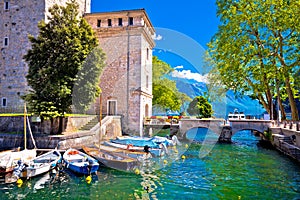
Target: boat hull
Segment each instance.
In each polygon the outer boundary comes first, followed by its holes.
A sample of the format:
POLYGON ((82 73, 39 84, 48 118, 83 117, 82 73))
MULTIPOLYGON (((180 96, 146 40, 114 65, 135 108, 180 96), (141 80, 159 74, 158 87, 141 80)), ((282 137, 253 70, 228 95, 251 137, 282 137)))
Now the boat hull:
MULTIPOLYGON (((110 146, 118 148, 127 150, 143 152, 144 151, 144 147, 135 146, 131 145, 121 144, 114 142, 109 142, 107 141, 103 144, 110 146)), ((150 151, 153 156, 158 157, 165 155, 165 151, 163 149, 159 148, 150 148, 150 151)))
POLYGON ((109 168, 126 171, 132 171, 137 167, 139 162, 135 159, 131 158, 132 157, 127 156, 117 153, 106 151, 96 148, 83 147, 83 149, 86 153, 95 158, 103 165, 109 168))
POLYGON ((28 167, 26 167, 25 172, 21 174, 23 175, 20 177, 25 177, 29 178, 32 177, 48 172, 60 162, 62 158, 60 152, 55 150, 54 150, 37 157, 30 162, 28 167))
POLYGON ((66 168, 68 168, 72 171, 78 174, 88 175, 97 171, 99 167, 99 162, 98 164, 97 160, 86 154, 75 149, 69 149, 64 153, 63 158, 66 168))

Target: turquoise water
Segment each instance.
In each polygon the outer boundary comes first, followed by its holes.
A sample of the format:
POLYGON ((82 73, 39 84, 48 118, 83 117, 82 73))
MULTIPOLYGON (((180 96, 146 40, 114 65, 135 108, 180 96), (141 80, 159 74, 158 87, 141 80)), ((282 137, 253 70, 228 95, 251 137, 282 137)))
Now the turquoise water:
POLYGON ((244 131, 239 133, 233 137, 233 144, 214 144, 214 136, 209 134, 204 134, 213 140, 203 142, 204 135, 202 131, 194 131, 189 134, 190 137, 196 137, 197 143, 189 144, 188 149, 183 145, 177 148, 178 153, 173 149, 170 156, 154 160, 141 166, 139 174, 122 172, 110 169, 102 168, 92 177, 93 181, 88 185, 85 181, 85 177, 79 177, 67 171, 61 174, 58 180, 51 184, 47 180, 47 174, 27 181, 19 188, 13 184, 0 185, 0 199, 119 199, 300 199, 300 165, 276 151, 262 148, 258 146, 258 138, 254 137, 249 131, 244 131), (181 159, 183 154, 186 159, 181 159))

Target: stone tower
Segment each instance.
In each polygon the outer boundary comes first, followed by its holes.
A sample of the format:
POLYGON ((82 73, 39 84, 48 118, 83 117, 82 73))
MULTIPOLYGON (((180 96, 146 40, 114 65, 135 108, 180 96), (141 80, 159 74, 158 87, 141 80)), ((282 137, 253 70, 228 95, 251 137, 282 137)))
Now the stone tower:
MULTIPOLYGON (((155 31, 144 9, 128 10, 112 12, 97 13, 85 14, 85 18, 95 31, 101 47, 106 54, 107 60, 107 64, 100 78, 100 86, 102 90, 101 98, 102 112, 109 115, 122 115, 122 128, 126 133, 138 135, 142 135, 143 118, 152 114, 152 50, 155 44, 152 38, 155 31)), ((99 108, 99 102, 97 106, 99 108)))
MULTIPOLYGON (((0 51, 0 112, 13 112, 20 111, 23 103, 20 97, 30 88, 27 85, 26 76, 28 69, 28 67, 23 58, 30 46, 28 38, 28 33, 37 37, 38 31, 37 23, 43 19, 47 21, 48 9, 55 4, 63 5, 70 0, 0 0, 0 51)), ((80 11, 82 14, 89 13, 91 9, 91 0, 75 0, 80 6, 80 11)))

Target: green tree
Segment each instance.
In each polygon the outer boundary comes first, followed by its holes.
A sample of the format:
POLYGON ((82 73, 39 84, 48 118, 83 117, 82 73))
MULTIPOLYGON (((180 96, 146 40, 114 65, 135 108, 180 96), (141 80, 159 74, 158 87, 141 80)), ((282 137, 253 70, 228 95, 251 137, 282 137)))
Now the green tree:
POLYGON ((152 76, 153 82, 153 105, 158 107, 160 108, 174 110, 180 110, 180 109, 182 105, 185 101, 190 101, 190 99, 186 94, 179 92, 176 86, 176 82, 169 79, 166 76, 172 72, 173 70, 170 65, 165 62, 158 59, 158 57, 154 56, 153 57, 153 78, 152 76))
POLYGON ((295 88, 296 84, 294 80, 300 62, 299 55, 300 51, 299 40, 299 30, 300 26, 299 19, 300 8, 299 10, 300 1, 248 0, 242 0, 238 1, 234 0, 217 0, 218 9, 217 13, 221 21, 218 32, 214 36, 209 44, 209 58, 213 68, 210 74, 210 81, 217 84, 218 88, 225 89, 220 86, 224 85, 226 89, 231 89, 238 93, 245 93, 260 101, 272 118, 276 118, 273 100, 277 98, 283 118, 285 118, 284 108, 282 103, 287 97, 291 107, 293 120, 298 120, 298 113, 295 101, 297 94, 295 88))
POLYGON ((207 118, 211 117, 213 113, 212 106, 205 97, 201 96, 198 96, 193 99, 193 100, 189 105, 188 109, 187 110, 190 115, 195 115, 201 118, 207 118))
POLYGON ((73 104, 77 111, 82 113, 89 108, 91 103, 95 101, 96 97, 100 96, 101 90, 99 86, 100 82, 99 78, 102 71, 105 66, 105 55, 100 47, 96 47, 88 56, 83 63, 82 68, 78 70, 77 76, 76 74, 77 79, 74 85, 72 94, 73 104))
MULTIPOLYGON (((44 20, 38 23, 39 33, 36 39, 32 34, 29 37, 32 47, 24 57, 29 66, 29 70, 26 78, 31 89, 24 99, 29 103, 31 111, 39 115, 43 118, 50 118, 52 122, 54 117, 58 117, 62 118, 64 114, 71 111, 73 87, 79 84, 83 87, 87 87, 83 90, 91 92, 85 94, 88 101, 92 101, 99 93, 98 81, 95 81, 95 77, 99 77, 103 63, 103 54, 101 50, 92 51, 99 45, 89 24, 81 17, 79 17, 78 4, 73 0, 69 3, 67 3, 65 7, 56 5, 49 9, 50 14, 47 24, 44 20), (90 79, 85 81, 86 76, 90 76, 91 72, 95 72, 94 76, 90 79), (95 58, 95 60, 87 59, 89 56, 95 58)), ((82 101, 78 101, 78 104, 82 104, 82 101)), ((61 125, 59 131, 63 131, 61 125)), ((85 100, 84 104, 89 103, 85 100)), ((85 106, 81 105, 81 109, 85 106)))

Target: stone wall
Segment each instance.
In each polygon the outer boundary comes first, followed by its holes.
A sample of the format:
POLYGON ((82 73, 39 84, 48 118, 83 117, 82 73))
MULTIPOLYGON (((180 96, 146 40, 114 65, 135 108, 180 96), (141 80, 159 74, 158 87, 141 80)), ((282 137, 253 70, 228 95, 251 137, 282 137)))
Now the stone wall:
MULTIPOLYGON (((0 0, 0 6, 0 71, 0 112, 12 112, 21 111, 23 106, 23 100, 19 97, 23 95, 28 91, 29 87, 27 85, 26 75, 28 71, 28 67, 23 58, 23 57, 31 46, 28 39, 28 35, 38 36, 38 29, 37 25, 39 21, 46 19, 48 8, 53 6, 56 2, 62 5, 69 0, 9 0, 9 9, 4 10, 4 0, 0 0), (4 39, 8 38, 8 44, 4 46, 4 39), (3 99, 6 99, 6 106, 2 107, 3 99)), ((82 15, 85 11, 90 12, 90 0, 76 0, 80 4, 80 8, 82 15)))
MULTIPOLYGON (((112 139, 122 135, 121 130, 121 124, 120 117, 107 117, 102 120, 101 132, 99 122, 95 127, 88 131, 81 131, 72 133, 65 135, 53 135, 33 134, 36 145, 38 149, 52 149, 56 148, 61 149, 67 149, 71 147, 76 148, 80 148, 84 145, 88 145, 98 143, 102 140, 112 139)), ((1 149, 10 149, 19 147, 24 148, 24 134, 0 134, 0 145, 1 149)), ((27 148, 30 149, 34 148, 32 140, 29 134, 27 134, 27 148)))
POLYGON ((106 62, 107 65, 100 78, 100 86, 102 90, 102 109, 103 113, 122 116, 122 127, 124 131, 130 134, 141 135, 143 127, 143 117, 152 115, 152 50, 154 43, 151 37, 154 33, 152 26, 144 10, 129 10, 125 11, 102 13, 96 13, 85 15, 85 18, 94 30, 98 38, 101 47, 106 54, 107 59, 106 62), (109 109, 110 102, 116 102, 116 108, 115 112, 109 109), (133 24, 129 24, 129 18, 133 18, 133 24), (111 19, 111 26, 108 25, 111 19), (122 24, 118 23, 122 20, 122 24))
POLYGON ((43 1, 37 0, 28 1, 20 0, 11 0, 9 3, 9 10, 4 10, 2 5, 0 8, 0 30, 1 28, 0 37, 1 42, 0 45, 1 49, 0 64, 0 95, 1 101, 0 110, 2 105, 2 98, 7 98, 7 108, 19 109, 19 106, 22 107, 22 101, 19 95, 23 95, 28 88, 25 76, 27 75, 28 68, 23 59, 24 55, 30 47, 28 40, 28 34, 36 36, 38 32, 37 23, 44 18, 44 11, 45 5, 43 1), (8 46, 3 45, 4 36, 8 38, 8 46))
MULTIPOLYGON (((0 132, 3 133, 23 133, 24 131, 24 121, 23 117, 0 117, 0 132)), ((93 115, 91 116, 84 116, 72 117, 64 118, 64 124, 65 132, 76 132, 80 128, 97 116, 93 115)), ((51 121, 47 120, 42 123, 38 122, 33 122, 32 117, 29 117, 30 124, 32 132, 35 134, 49 134, 51 131, 51 121)), ((59 124, 58 119, 54 119, 52 128, 53 133, 57 133, 59 124)), ((29 132, 29 128, 27 126, 27 132, 29 132)))

